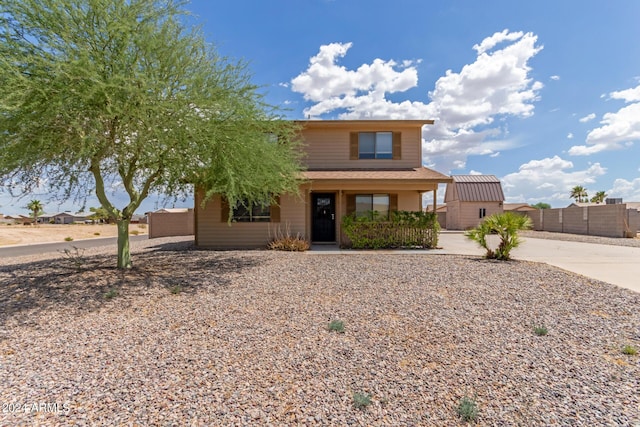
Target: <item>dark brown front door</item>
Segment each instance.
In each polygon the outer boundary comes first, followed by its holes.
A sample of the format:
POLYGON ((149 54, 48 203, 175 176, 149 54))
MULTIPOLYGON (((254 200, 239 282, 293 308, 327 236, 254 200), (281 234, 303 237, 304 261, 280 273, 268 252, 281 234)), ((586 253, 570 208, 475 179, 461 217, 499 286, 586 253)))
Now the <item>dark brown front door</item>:
POLYGON ((335 194, 331 193, 312 193, 312 241, 317 242, 336 242, 335 232, 336 230, 335 213, 335 194))

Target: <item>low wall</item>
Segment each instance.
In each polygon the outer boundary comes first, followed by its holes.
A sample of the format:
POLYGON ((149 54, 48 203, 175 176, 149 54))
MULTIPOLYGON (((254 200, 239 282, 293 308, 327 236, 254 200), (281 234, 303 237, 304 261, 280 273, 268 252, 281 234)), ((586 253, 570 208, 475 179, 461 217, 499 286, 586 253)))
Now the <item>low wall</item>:
POLYGON ((584 207, 572 207, 560 209, 546 209, 524 213, 533 220, 533 230, 611 237, 634 237, 638 232, 640 225, 640 213, 634 209, 627 209, 626 204, 613 204, 584 207))
POLYGON ((149 238, 154 238, 175 236, 195 235, 194 220, 194 213, 193 209, 190 209, 186 212, 159 212, 149 213, 148 216, 149 238))

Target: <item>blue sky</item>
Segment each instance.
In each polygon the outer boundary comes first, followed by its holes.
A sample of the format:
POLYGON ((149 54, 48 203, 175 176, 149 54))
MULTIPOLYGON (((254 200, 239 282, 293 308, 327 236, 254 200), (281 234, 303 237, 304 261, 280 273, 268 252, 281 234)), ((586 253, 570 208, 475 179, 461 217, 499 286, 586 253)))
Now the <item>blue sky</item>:
MULTIPOLYGON (((605 4, 591 0, 519 2, 507 1, 457 1, 435 2, 420 0, 306 0, 236 1, 194 0, 186 7, 194 14, 193 21, 201 23, 204 34, 222 55, 247 61, 256 83, 262 86, 268 102, 286 109, 287 118, 346 119, 377 118, 435 119, 436 123, 423 131, 423 164, 446 174, 492 173, 501 179, 508 202, 546 202, 557 208, 570 204, 569 191, 575 185, 585 186, 591 195, 603 190, 611 197, 621 197, 626 201, 640 201, 640 25, 640 2, 633 0, 615 0, 605 4)), ((139 211, 155 209, 157 202, 151 197, 139 211)), ((47 206, 47 211, 73 209, 69 204, 47 206)), ((10 212, 5 198, 0 200, 0 211, 10 212)), ((174 205, 189 206, 190 200, 174 205)))

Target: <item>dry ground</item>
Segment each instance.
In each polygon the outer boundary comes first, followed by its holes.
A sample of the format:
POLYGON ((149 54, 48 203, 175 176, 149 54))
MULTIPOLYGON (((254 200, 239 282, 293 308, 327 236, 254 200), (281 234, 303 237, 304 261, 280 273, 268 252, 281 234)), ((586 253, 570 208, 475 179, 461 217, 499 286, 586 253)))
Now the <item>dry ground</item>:
POLYGON ((468 256, 356 254, 333 255, 276 253, 264 251, 196 251, 187 243, 174 246, 159 239, 149 251, 134 255, 135 268, 126 272, 114 270, 114 256, 91 256, 74 262, 59 257, 35 262, 17 261, 0 267, 0 401, 12 410, 0 413, 0 425, 166 425, 170 426, 279 425, 453 426, 462 424, 457 407, 464 396, 478 403, 477 425, 505 426, 636 426, 640 421, 640 356, 623 354, 624 345, 640 348, 640 294, 543 265, 529 262, 494 262, 468 256), (370 396, 371 403, 360 410, 354 406, 354 393, 370 396), (328 322, 337 319, 344 321, 344 334, 328 331, 328 322), (33 409, 33 403, 58 404, 56 412, 33 409), (549 328, 546 336, 536 335, 535 325, 549 328))
MULTIPOLYGON (((117 229, 115 224, 40 224, 36 226, 32 225, 27 226, 19 224, 0 224, 0 246, 23 244, 57 242, 63 242, 65 238, 70 237, 74 240, 117 236, 117 229)), ((144 224, 133 224, 129 226, 130 232, 141 234, 147 234, 147 226, 144 224)))

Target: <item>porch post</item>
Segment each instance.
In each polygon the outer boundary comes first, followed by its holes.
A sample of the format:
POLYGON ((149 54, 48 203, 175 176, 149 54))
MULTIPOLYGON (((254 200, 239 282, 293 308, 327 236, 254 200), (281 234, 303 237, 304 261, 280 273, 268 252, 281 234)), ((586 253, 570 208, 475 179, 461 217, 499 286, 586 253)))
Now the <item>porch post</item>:
POLYGON ((437 194, 437 184, 433 192, 433 210, 434 214, 436 212, 437 194))

